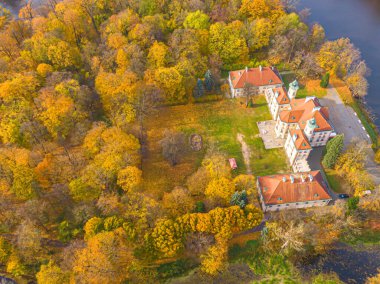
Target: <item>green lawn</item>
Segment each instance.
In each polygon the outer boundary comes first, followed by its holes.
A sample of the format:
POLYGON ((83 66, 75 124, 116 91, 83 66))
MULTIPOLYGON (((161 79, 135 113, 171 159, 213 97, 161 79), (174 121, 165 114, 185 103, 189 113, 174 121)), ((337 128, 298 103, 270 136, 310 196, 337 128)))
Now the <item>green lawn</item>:
POLYGON ((342 177, 339 176, 335 170, 331 169, 324 169, 328 182, 332 190, 336 193, 349 193, 349 186, 342 177))
POLYGON ((158 141, 162 139, 164 129, 174 129, 182 131, 188 135, 195 133, 201 134, 206 146, 214 144, 229 157, 237 159, 238 168, 234 174, 246 173, 246 171, 241 150, 241 145, 237 140, 237 134, 241 133, 245 136, 244 140, 250 147, 252 153, 251 162, 251 168, 254 175, 264 175, 287 171, 286 157, 283 148, 266 151, 261 138, 257 136, 259 132, 256 122, 271 119, 264 96, 255 97, 253 108, 246 108, 242 101, 225 99, 220 101, 164 107, 146 122, 147 134, 147 148, 144 154, 142 164, 146 189, 152 190, 159 194, 172 189, 175 186, 184 184, 186 177, 196 171, 202 161, 205 151, 196 152, 188 150, 177 166, 171 167, 163 158, 161 154, 161 148, 158 141))
MULTIPOLYGON (((320 80, 299 80, 299 84, 300 88, 297 93, 297 98, 304 98, 310 96, 312 96, 320 98, 324 97, 327 93, 327 89, 321 88, 319 84, 320 84, 320 80)), ((293 73, 288 74, 282 75, 282 78, 287 89, 289 88, 289 84, 296 79, 296 75, 293 73)))
POLYGON ((343 237, 343 241, 349 244, 354 245, 369 245, 367 246, 374 245, 380 245, 380 230, 366 229, 364 229, 360 234, 348 240, 343 237))

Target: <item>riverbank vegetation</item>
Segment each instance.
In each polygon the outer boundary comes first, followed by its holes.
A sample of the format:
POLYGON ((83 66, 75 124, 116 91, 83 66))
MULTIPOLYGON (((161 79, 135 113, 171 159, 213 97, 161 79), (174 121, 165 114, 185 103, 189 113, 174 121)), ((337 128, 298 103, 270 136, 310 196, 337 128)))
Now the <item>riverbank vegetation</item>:
MULTIPOLYGON (((231 69, 271 65, 294 70, 305 86, 300 95, 325 96, 325 89, 319 87, 320 76, 327 71, 344 79, 357 96, 363 96, 365 67, 357 51, 347 39, 326 42, 323 28, 318 24, 307 26, 301 13, 294 12, 293 1, 267 0, 200 1, 112 0, 45 0, 38 7, 29 2, 15 18, 5 8, 0 11, 0 272, 19 281, 36 281, 40 283, 134 283, 163 282, 190 272, 207 281, 229 277, 241 269, 249 278, 253 274, 269 281, 281 275, 292 274, 295 258, 324 252, 342 234, 354 234, 358 226, 355 212, 342 203, 306 214, 307 223, 302 216, 273 216, 248 258, 254 260, 237 267, 230 263, 244 258, 228 253, 235 237, 246 234, 257 237, 264 214, 258 206, 255 176, 287 171, 283 149, 265 151, 258 134, 257 121, 270 118, 263 96, 254 97, 249 108, 237 100, 230 100, 225 75, 231 69), (268 270, 262 262, 255 263, 260 253, 264 260, 277 265, 268 270), (233 156, 239 168, 233 173, 226 161, 233 156), (251 153, 242 154, 242 144, 250 146, 251 153)), ((367 206, 373 206, 377 201, 369 200, 367 206)))

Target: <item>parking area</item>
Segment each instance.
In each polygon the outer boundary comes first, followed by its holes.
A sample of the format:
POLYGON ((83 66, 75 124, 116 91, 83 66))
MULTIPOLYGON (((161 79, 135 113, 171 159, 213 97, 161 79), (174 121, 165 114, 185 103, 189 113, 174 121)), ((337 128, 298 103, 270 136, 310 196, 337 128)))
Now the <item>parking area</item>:
POLYGON ((360 120, 352 108, 344 104, 335 88, 329 88, 325 97, 321 99, 321 104, 328 107, 329 111, 330 119, 337 133, 344 133, 345 137, 345 147, 355 138, 367 141, 371 145, 371 140, 360 120))
POLYGON ((257 125, 259 129, 260 136, 262 139, 264 143, 265 148, 268 149, 280 148, 284 146, 285 142, 285 139, 279 138, 277 138, 275 132, 275 128, 276 122, 273 120, 268 120, 270 121, 265 121, 257 122, 257 125))

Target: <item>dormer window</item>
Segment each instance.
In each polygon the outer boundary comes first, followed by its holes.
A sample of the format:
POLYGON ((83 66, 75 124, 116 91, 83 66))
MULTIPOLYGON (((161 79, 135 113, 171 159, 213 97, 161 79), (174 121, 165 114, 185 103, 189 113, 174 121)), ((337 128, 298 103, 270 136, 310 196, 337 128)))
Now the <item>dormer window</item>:
POLYGON ((292 116, 291 119, 294 120, 295 120, 295 116, 292 116))
POLYGON ((314 197, 318 197, 319 195, 320 194, 316 193, 315 192, 314 197))
POLYGON ((280 197, 278 197, 278 201, 282 201, 282 198, 280 197))

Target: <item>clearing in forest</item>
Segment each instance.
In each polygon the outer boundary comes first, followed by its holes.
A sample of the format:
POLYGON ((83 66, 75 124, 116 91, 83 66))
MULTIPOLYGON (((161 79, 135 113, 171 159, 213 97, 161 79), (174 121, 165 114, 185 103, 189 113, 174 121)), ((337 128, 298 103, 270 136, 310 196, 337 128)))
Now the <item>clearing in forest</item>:
POLYGON ((244 140, 251 152, 250 159, 250 165, 252 172, 255 176, 272 174, 287 171, 286 157, 282 148, 278 149, 266 150, 261 139, 258 134, 257 121, 271 119, 264 96, 255 97, 253 108, 246 108, 244 103, 238 99, 203 103, 164 107, 147 119, 145 126, 147 130, 147 150, 144 154, 142 164, 144 175, 144 189, 159 197, 166 191, 170 191, 176 186, 184 185, 187 176, 195 172, 200 165, 208 145, 214 144, 230 158, 235 158, 239 168, 234 171, 234 175, 247 173, 242 152, 242 146, 237 137, 238 133, 244 135, 244 140), (195 133, 201 135, 204 143, 203 151, 192 151, 189 144, 187 151, 180 160, 179 164, 173 167, 163 158, 159 142, 162 138, 165 129, 182 131, 187 137, 195 133))

